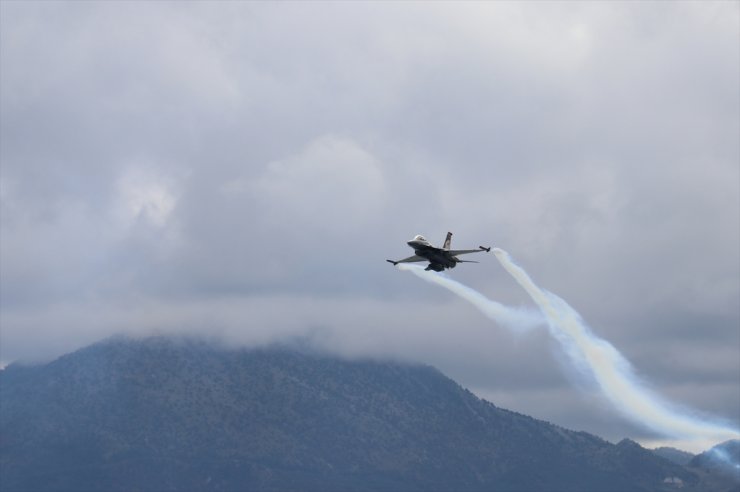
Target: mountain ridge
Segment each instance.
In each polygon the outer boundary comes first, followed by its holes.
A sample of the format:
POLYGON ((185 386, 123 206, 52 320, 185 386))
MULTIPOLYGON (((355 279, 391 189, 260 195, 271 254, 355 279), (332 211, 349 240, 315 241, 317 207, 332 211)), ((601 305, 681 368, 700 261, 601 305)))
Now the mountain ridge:
POLYGON ((115 338, 94 344, 44 365, 28 367, 13 363, 0 373, 0 428, 5 444, 0 451, 3 490, 36 489, 180 490, 194 487, 205 490, 518 490, 675 490, 672 480, 679 479, 685 490, 702 490, 701 474, 671 462, 627 439, 615 445, 585 432, 576 432, 499 407, 478 397, 430 366, 373 360, 350 361, 286 347, 232 350, 202 341, 157 337, 146 339, 115 338))

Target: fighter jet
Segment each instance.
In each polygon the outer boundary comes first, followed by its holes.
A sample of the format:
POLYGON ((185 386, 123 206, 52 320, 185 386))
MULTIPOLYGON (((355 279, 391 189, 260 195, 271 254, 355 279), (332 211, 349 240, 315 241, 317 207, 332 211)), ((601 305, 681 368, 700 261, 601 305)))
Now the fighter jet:
POLYGON ((442 248, 434 247, 422 235, 417 235, 411 240, 407 242, 408 246, 414 249, 415 255, 398 261, 386 260, 394 265, 401 263, 406 263, 428 261, 429 265, 424 269, 427 271, 432 270, 440 272, 447 268, 454 268, 456 264, 466 262, 479 263, 475 261, 457 259, 457 255, 482 252, 483 251, 490 252, 490 247, 479 246, 479 249, 459 250, 450 250, 452 233, 448 232, 442 248))

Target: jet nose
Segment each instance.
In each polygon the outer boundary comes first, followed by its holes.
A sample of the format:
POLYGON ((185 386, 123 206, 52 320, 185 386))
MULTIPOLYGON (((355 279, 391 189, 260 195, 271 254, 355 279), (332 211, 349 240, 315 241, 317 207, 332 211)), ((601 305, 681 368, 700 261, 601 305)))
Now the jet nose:
POLYGON ((407 245, 411 247, 414 247, 416 243, 416 241, 414 240, 409 240, 411 241, 407 241, 407 245))

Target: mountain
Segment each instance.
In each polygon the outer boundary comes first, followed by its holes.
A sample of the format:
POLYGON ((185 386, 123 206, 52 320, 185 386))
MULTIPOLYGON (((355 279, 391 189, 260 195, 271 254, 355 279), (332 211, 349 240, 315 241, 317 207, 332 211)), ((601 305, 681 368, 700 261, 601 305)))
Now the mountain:
POLYGON ((675 448, 669 447, 660 447, 653 450, 654 453, 670 461, 683 466, 688 465, 691 460, 695 455, 675 448))
POLYGON ((14 363, 0 373, 0 490, 29 490, 335 490, 444 491, 652 491, 675 490, 678 483, 686 490, 704 490, 699 475, 627 440, 615 445, 584 432, 575 432, 501 408, 479 398, 431 367, 384 361, 353 361, 285 349, 229 350, 198 341, 154 338, 141 340, 113 339, 90 346, 44 365, 27 367, 14 363))
POLYGON ((690 461, 689 466, 705 471, 710 475, 724 477, 728 478, 734 482, 735 486, 734 490, 740 490, 740 440, 729 440, 714 447, 696 456, 690 461))

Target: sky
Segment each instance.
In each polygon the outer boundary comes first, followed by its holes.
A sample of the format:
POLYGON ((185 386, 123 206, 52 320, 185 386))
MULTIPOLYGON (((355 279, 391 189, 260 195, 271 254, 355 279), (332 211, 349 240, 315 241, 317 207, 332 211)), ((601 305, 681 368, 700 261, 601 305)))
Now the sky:
MULTIPOLYGON (((384 262, 413 254, 405 242, 420 233, 439 246, 452 230, 454 247, 500 246, 542 287, 565 299, 600 337, 614 344, 652 391, 679 405, 740 427, 740 6, 737 2, 125 2, 2 1, 0 13, 0 362, 46 361, 113 335, 196 334, 242 347, 299 342, 346 357, 384 358, 431 365, 496 405, 616 441, 626 437, 657 446, 662 438, 623 418, 604 397, 578 379, 544 329, 515 333, 496 325, 466 302, 384 262)), ((481 253, 478 265, 461 265, 447 274, 502 304, 536 308, 493 256, 481 253)))

